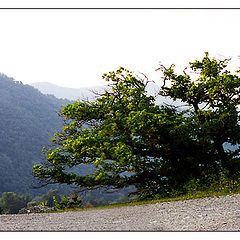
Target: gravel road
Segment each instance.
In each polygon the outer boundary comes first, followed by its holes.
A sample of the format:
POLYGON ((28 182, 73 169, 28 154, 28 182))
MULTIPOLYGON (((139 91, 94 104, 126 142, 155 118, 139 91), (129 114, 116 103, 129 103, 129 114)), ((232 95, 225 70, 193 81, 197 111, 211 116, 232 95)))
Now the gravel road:
POLYGON ((121 207, 73 212, 30 214, 0 215, 0 231, 240 231, 240 194, 209 198, 159 203, 145 205, 121 207))

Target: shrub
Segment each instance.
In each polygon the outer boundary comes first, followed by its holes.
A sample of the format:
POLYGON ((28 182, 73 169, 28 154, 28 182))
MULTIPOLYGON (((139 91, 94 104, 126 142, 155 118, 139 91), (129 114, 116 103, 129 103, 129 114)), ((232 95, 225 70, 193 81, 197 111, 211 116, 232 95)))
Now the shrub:
POLYGON ((66 195, 63 195, 62 200, 60 201, 57 200, 55 196, 53 196, 53 199, 55 206, 56 209, 64 209, 77 208, 82 207, 82 202, 81 198, 74 193, 75 194, 70 195, 70 197, 66 197, 66 195))

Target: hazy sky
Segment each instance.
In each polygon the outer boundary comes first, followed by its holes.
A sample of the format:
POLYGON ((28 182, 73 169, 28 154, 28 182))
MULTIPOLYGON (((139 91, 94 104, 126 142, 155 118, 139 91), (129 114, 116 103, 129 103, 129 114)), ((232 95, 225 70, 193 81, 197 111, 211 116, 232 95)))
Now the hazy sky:
POLYGON ((160 84, 160 73, 155 71, 160 61, 167 66, 174 62, 181 70, 191 61, 203 57, 205 51, 209 52, 211 56, 218 58, 222 56, 234 58, 232 62, 236 70, 240 65, 240 34, 239 30, 240 18, 240 10, 198 10, 193 10, 0 10, 1 33, 0 38, 0 72, 25 83, 45 81, 68 87, 81 87, 104 84, 101 78, 103 73, 115 70, 121 66, 125 67, 130 70, 143 72, 150 78, 160 84))

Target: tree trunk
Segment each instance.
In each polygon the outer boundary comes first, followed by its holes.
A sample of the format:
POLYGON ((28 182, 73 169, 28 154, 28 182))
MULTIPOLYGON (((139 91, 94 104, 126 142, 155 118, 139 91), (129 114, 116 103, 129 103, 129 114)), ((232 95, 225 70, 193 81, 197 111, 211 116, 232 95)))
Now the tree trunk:
POLYGON ((223 145, 222 143, 218 143, 216 147, 216 149, 218 153, 221 160, 221 163, 222 167, 225 167, 227 162, 227 156, 224 150, 223 145))

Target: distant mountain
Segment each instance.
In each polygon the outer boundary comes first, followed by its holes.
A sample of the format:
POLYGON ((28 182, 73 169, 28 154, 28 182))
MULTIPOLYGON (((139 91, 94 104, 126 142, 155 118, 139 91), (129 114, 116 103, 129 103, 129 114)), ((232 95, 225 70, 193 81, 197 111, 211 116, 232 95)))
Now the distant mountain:
POLYGON ((34 164, 41 162, 41 154, 43 146, 49 145, 49 139, 51 139, 56 131, 62 129, 62 120, 58 116, 56 112, 60 109, 62 104, 66 104, 71 101, 60 99, 58 99, 52 95, 44 95, 38 90, 29 85, 25 85, 20 82, 16 82, 13 78, 10 78, 3 74, 0 74, 0 157, 0 193, 13 191, 18 193, 31 192, 31 185, 34 180, 32 173, 32 168, 34 164))
POLYGON ((104 91, 104 87, 98 86, 94 87, 78 88, 72 88, 62 87, 51 83, 45 82, 37 82, 35 83, 29 84, 40 91, 45 94, 51 94, 58 98, 73 100, 87 100, 92 101, 95 99, 95 95, 94 92, 100 92, 100 93, 104 91))
MULTIPOLYGON (((37 82, 35 83, 29 84, 40 91, 45 94, 51 94, 58 98, 60 98, 72 100, 86 100, 93 101, 95 100, 97 96, 95 93, 103 93, 106 88, 107 90, 107 86, 99 86, 84 88, 72 88, 62 87, 51 83, 45 82, 37 82)), ((169 98, 163 97, 161 96, 157 96, 160 88, 160 86, 154 83, 150 82, 147 86, 146 90, 147 90, 148 95, 155 96, 156 96, 156 104, 161 105, 164 103, 171 104, 174 102, 169 98)), ((181 105, 181 101, 177 101, 173 104, 176 105, 181 105)))

